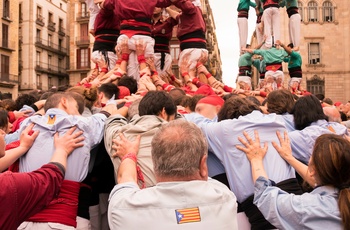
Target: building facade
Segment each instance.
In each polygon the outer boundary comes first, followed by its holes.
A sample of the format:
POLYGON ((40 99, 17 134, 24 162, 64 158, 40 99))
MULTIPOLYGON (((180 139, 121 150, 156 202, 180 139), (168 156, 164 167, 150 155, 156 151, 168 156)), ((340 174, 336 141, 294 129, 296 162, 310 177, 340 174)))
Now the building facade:
POLYGON ((27 1, 23 0, 18 2, 17 6, 19 14, 18 36, 19 40, 18 53, 19 66, 18 70, 19 80, 19 90, 24 92, 29 91, 34 89, 47 90, 53 87, 65 86, 69 84, 69 76, 67 71, 69 64, 69 32, 67 29, 69 24, 67 16, 69 9, 69 5, 67 0, 35 0, 27 1))
POLYGON ((19 18, 18 5, 18 1, 2 0, 0 1, 1 17, 1 30, 2 32, 0 46, 0 56, 1 60, 0 73, 0 93, 1 91, 0 99, 5 98, 16 98, 18 94, 18 54, 18 28, 19 18))
MULTIPOLYGON (((312 93, 317 94, 323 94, 335 101, 340 101, 345 102, 350 100, 350 49, 349 45, 350 37, 350 2, 339 0, 298 0, 299 12, 301 16, 301 33, 300 52, 303 62, 302 68, 303 72, 303 78, 302 87, 312 93)), ((282 39, 285 44, 289 43, 288 17, 285 8, 280 9, 281 27, 281 35, 282 39)), ((284 63, 285 83, 289 80, 287 65, 284 63)), ((253 46, 257 43, 254 35, 252 39, 253 46)))

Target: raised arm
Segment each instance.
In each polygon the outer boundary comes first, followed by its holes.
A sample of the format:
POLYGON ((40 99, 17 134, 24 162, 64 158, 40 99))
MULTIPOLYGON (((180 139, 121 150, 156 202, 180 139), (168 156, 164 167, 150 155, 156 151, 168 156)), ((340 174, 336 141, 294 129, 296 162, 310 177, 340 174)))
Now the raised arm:
POLYGON ((277 150, 281 157, 291 165, 298 173, 310 186, 314 187, 315 183, 316 183, 314 178, 310 176, 308 168, 309 167, 298 160, 292 155, 292 151, 290 141, 288 135, 286 131, 284 133, 284 138, 277 130, 276 134, 279 140, 280 144, 275 143, 277 142, 272 142, 272 144, 276 150, 277 150))

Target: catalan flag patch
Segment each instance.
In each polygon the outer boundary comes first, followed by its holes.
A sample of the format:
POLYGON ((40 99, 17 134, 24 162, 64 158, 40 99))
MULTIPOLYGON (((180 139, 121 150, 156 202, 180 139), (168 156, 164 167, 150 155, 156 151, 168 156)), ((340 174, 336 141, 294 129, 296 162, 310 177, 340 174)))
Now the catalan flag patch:
POLYGON ((52 114, 49 114, 48 119, 48 120, 47 124, 51 124, 50 125, 54 124, 56 119, 56 115, 52 114))
POLYGON ((198 207, 194 208, 180 209, 175 210, 177 221, 178 224, 189 223, 196 222, 200 222, 201 220, 199 209, 198 207))

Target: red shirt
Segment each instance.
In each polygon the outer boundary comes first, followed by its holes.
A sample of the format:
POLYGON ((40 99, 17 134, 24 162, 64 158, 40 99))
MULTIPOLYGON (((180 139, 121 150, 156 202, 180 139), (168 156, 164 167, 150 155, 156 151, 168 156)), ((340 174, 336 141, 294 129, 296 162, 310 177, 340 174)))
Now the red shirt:
POLYGON ((96 17, 94 25, 94 29, 95 33, 101 30, 111 29, 114 30, 119 30, 120 24, 119 18, 114 14, 115 6, 115 0, 105 0, 103 4, 103 6, 96 17))
POLYGON ((8 171, 4 173, 0 174, 0 186, 1 184, 0 195, 1 204, 0 213, 0 223, 1 229, 11 230, 16 228, 24 221, 31 216, 42 210, 45 206, 49 204, 53 198, 57 196, 60 190, 60 186, 63 180, 64 176, 60 169, 53 164, 46 164, 37 170, 29 173, 13 173, 8 171))
POLYGON ((179 0, 175 2, 174 3, 175 6, 182 10, 182 13, 178 15, 177 19, 178 21, 178 25, 177 36, 178 38, 189 33, 196 31, 201 31, 205 32, 206 31, 206 27, 202 14, 200 7, 194 6, 192 2, 188 0, 179 0))

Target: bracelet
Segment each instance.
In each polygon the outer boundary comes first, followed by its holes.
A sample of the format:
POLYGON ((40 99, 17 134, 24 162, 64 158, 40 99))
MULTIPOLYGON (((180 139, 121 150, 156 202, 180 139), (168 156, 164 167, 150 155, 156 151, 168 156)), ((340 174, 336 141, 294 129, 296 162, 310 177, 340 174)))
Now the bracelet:
POLYGON ((129 108, 131 106, 132 102, 127 102, 124 104, 124 108, 125 107, 129 108))
POLYGON ((183 77, 189 75, 188 72, 184 72, 180 74, 183 76, 183 77))
POLYGON ((136 154, 132 153, 127 153, 129 154, 124 155, 122 159, 120 160, 123 161, 128 158, 129 159, 133 160, 136 164, 137 160, 137 158, 136 154))
POLYGON ((156 71, 152 71, 152 75, 154 75, 158 76, 158 72, 156 71))
POLYGON ((171 75, 170 77, 172 81, 175 81, 176 79, 174 75, 171 75))
POLYGON ((122 59, 119 59, 116 61, 116 65, 120 65, 122 63, 122 59))
POLYGON ((104 67, 102 67, 101 70, 101 72, 106 73, 108 72, 108 68, 104 67))
POLYGON ((121 78, 122 77, 122 73, 121 73, 117 71, 116 71, 112 73, 118 77, 116 78, 121 78))
POLYGON ((125 53, 123 53, 122 56, 122 60, 127 61, 129 60, 129 54, 125 53))
POLYGON ((205 75, 208 80, 211 76, 212 77, 211 73, 207 72, 209 73, 205 74, 205 75))
POLYGON ((200 81, 199 80, 198 78, 193 78, 192 83, 196 85, 198 85, 196 84, 200 81))
POLYGON ((139 64, 147 62, 146 61, 146 60, 144 56, 145 55, 138 55, 137 58, 139 64))

